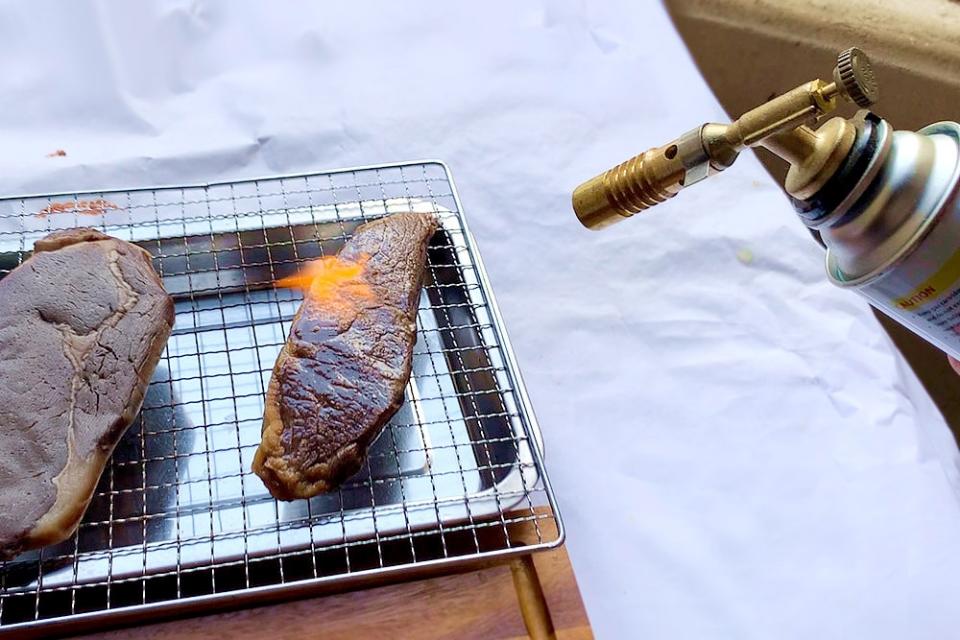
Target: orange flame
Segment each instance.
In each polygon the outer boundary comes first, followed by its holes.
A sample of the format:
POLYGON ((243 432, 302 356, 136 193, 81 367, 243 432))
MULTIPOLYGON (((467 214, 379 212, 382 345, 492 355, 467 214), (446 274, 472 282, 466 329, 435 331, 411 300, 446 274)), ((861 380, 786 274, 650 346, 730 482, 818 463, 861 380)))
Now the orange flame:
POLYGON ((376 299, 371 287, 364 277, 364 270, 369 257, 364 255, 354 262, 342 259, 338 256, 323 257, 308 263, 296 274, 279 279, 275 284, 280 287, 301 289, 308 299, 338 314, 356 311, 364 303, 376 299))

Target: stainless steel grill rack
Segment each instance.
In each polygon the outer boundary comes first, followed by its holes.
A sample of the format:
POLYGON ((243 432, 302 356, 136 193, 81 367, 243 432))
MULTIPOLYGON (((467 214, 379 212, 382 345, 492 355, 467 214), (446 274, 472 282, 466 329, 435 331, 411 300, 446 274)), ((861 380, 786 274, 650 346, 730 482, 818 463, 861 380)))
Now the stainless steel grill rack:
POLYGON ((539 432, 448 169, 439 162, 417 162, 203 185, 0 198, 0 278, 27 258, 33 241, 58 228, 92 226, 146 248, 176 303, 176 324, 138 417, 116 449, 77 533, 68 541, 0 564, 0 634, 32 634, 134 619, 308 593, 350 583, 376 581, 443 565, 473 562, 560 545, 564 534, 543 467, 539 432), (418 314, 418 339, 405 404, 372 447, 367 465, 337 492, 307 501, 277 503, 249 468, 259 440, 265 388, 301 294, 272 285, 310 259, 335 253, 360 223, 385 214, 407 210, 435 212, 442 223, 429 248, 429 268, 418 314), (533 523, 538 544, 518 548, 511 541, 511 528, 533 523))

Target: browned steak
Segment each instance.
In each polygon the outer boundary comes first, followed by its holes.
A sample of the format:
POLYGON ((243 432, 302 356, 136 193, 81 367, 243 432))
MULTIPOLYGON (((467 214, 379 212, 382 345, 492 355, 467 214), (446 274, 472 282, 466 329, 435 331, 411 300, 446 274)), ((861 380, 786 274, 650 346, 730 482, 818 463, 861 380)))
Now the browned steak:
POLYGON ((34 243, 34 255, 0 281, 0 447, 0 557, 9 558, 23 551, 62 541, 72 534, 86 509, 109 455, 139 410, 149 380, 157 364, 173 324, 174 307, 152 267, 150 255, 141 248, 88 228, 56 232, 34 243))
POLYGON ((325 258, 313 265, 309 288, 292 324, 290 335, 275 364, 267 395, 261 443, 252 467, 277 499, 307 498, 334 488, 361 467, 368 447, 402 403, 404 389, 411 372, 412 351, 416 336, 416 317, 428 242, 438 224, 432 214, 400 213, 361 226, 336 257, 325 258))

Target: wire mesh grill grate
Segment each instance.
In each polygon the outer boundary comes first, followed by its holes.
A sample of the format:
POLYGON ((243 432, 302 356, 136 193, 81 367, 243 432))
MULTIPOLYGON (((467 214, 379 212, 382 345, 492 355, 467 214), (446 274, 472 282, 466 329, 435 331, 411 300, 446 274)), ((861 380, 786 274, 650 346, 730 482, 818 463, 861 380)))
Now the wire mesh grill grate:
POLYGON ((210 599, 256 587, 325 584, 353 576, 516 552, 511 534, 515 527, 535 525, 538 549, 560 544, 563 532, 541 464, 536 426, 446 166, 425 162, 197 186, 20 197, 0 200, 0 278, 21 263, 35 240, 56 229, 90 225, 146 248, 176 305, 176 324, 137 418, 114 452, 77 533, 68 541, 0 564, 0 632, 50 629, 83 617, 96 619, 158 603, 175 607, 194 598, 210 599), (404 405, 371 448, 367 464, 336 492, 304 501, 277 503, 249 468, 259 440, 265 389, 301 295, 272 285, 308 260, 335 253, 361 222, 389 213, 410 210, 434 212, 442 223, 428 250, 428 270, 420 303, 413 370, 404 405))

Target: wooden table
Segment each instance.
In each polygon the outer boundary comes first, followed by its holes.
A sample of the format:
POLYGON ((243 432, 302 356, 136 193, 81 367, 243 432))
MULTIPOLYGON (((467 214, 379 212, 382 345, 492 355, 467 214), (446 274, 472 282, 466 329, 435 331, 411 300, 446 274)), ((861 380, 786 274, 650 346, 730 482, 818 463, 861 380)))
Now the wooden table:
MULTIPOLYGON (((563 547, 477 570, 279 604, 118 630, 95 635, 75 636, 75 640, 132 640, 147 637, 158 640, 264 640, 321 638, 328 640, 367 638, 405 638, 432 639, 436 638, 479 639, 538 637, 577 640, 593 637, 569 558, 563 547), (527 615, 526 626, 521 606, 527 615)), ((529 542, 533 534, 531 526, 511 536, 518 543, 529 542)))

